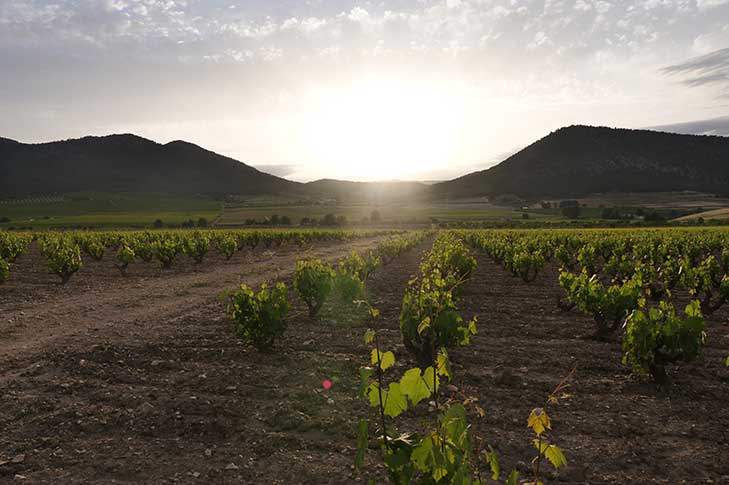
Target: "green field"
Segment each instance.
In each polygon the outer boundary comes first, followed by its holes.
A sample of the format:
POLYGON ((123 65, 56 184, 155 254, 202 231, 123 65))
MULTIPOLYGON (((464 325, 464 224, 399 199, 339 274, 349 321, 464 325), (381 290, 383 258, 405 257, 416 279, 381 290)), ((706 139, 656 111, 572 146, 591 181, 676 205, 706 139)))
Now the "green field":
POLYGON ((195 221, 202 217, 212 222, 220 215, 221 202, 203 198, 198 198, 149 195, 133 195, 94 193, 77 193, 49 200, 0 201, 0 218, 9 218, 8 222, 1 223, 1 227, 31 227, 35 228, 70 227, 150 227, 156 219, 161 219, 165 224, 176 225, 191 219, 195 221))
MULTIPOLYGON (((532 224, 568 222, 559 208, 523 208, 498 206, 480 199, 442 202, 384 203, 347 203, 305 201, 299 199, 251 197, 244 202, 223 202, 204 197, 165 196, 153 194, 116 194, 85 192, 59 196, 31 198, 20 200, 0 200, 0 228, 76 228, 91 227, 102 228, 125 227, 140 228, 151 227, 156 219, 162 220, 165 226, 178 226, 187 221, 205 218, 210 223, 225 227, 245 226, 252 220, 262 224, 274 215, 289 217, 292 225, 298 226, 304 218, 321 219, 328 214, 346 218, 347 224, 369 223, 374 210, 380 214, 380 223, 391 225, 406 224, 428 224, 446 222, 520 223, 528 218, 532 224)), ((577 223, 603 224, 615 221, 601 221, 602 207, 582 206, 577 223)), ((677 210, 661 207, 655 209, 668 219, 688 213, 686 207, 677 210)), ((635 209, 624 209, 628 214, 635 209)))
POLYGON ((373 211, 379 212, 382 222, 391 224, 406 223, 427 223, 445 221, 495 221, 508 219, 521 220, 525 212, 532 218, 542 220, 551 220, 562 219, 559 215, 549 214, 538 211, 524 211, 494 206, 487 204, 424 203, 409 205, 400 205, 396 204, 386 205, 355 204, 351 205, 322 205, 316 204, 308 205, 226 206, 219 223, 233 225, 242 224, 248 219, 263 220, 274 215, 287 216, 297 225, 303 217, 320 219, 327 214, 346 217, 347 221, 355 223, 370 217, 373 211))

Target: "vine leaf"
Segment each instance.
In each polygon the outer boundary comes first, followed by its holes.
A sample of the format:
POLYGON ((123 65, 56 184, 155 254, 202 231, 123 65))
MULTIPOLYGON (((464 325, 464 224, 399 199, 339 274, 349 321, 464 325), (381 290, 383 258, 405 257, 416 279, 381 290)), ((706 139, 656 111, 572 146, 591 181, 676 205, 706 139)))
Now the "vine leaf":
POLYGON ((364 463, 364 460, 368 445, 368 421, 365 419, 359 421, 358 431, 357 448, 354 465, 358 471, 364 463))
POLYGON ((376 334, 374 330, 370 329, 369 329, 365 332, 364 337, 364 341, 367 345, 371 344, 374 340, 376 334))
POLYGON ((562 452, 557 446, 553 445, 549 445, 544 451, 545 457, 551 462, 555 469, 559 468, 568 464, 566 458, 562 452))
POLYGON ((513 470, 505 483, 505 485, 519 485, 519 474, 517 470, 513 470))
POLYGON ((490 451, 485 454, 485 461, 489 464, 492 474, 492 480, 499 480, 500 474, 500 464, 497 456, 493 449, 493 447, 489 447, 490 451))
POLYGON ((383 353, 374 348, 371 353, 371 361, 373 365, 377 365, 379 360, 379 364, 382 371, 386 370, 395 364, 395 358, 394 353, 389 351, 383 353))
POLYGON ((536 408, 531 411, 528 420, 528 427, 532 428, 536 435, 539 436, 543 434, 546 429, 551 429, 551 423, 549 417, 543 408, 536 408))
POLYGON ((439 353, 437 359, 437 371, 439 376, 444 376, 450 381, 452 376, 451 371, 450 362, 447 350, 444 348, 442 348, 439 353))
POLYGON ((384 413, 386 415, 394 418, 406 411, 408 407, 406 396, 402 393, 399 383, 390 383, 389 389, 386 393, 386 399, 384 413))
POLYGON ((361 367, 359 372, 360 374, 360 390, 359 388, 360 397, 364 397, 368 388, 369 380, 373 373, 373 369, 368 367, 361 367))
POLYGON ((423 400, 431 396, 431 391, 424 379, 419 368, 413 368, 406 371, 400 381, 400 389, 409 399, 414 407, 423 400))

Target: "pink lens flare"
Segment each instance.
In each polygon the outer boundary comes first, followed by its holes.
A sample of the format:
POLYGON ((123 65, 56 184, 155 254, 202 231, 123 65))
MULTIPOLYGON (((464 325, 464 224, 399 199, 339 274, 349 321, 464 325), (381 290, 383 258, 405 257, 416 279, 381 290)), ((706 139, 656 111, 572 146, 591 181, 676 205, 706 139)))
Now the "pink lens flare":
POLYGON ((327 379, 322 382, 322 385, 325 390, 329 390, 332 386, 332 382, 329 380, 327 379))

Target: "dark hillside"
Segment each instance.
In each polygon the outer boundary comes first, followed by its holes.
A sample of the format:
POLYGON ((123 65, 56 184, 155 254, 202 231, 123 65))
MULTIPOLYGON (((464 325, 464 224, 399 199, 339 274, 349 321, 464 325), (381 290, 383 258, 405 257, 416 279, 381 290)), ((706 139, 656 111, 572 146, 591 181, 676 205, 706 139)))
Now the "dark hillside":
POLYGON ((556 131, 510 157, 495 167, 435 185, 433 189, 436 196, 452 198, 502 194, 514 194, 524 197, 563 196, 577 196, 601 192, 664 192, 689 190, 716 193, 729 193, 729 138, 712 136, 683 135, 643 130, 615 129, 602 127, 570 126, 556 131))

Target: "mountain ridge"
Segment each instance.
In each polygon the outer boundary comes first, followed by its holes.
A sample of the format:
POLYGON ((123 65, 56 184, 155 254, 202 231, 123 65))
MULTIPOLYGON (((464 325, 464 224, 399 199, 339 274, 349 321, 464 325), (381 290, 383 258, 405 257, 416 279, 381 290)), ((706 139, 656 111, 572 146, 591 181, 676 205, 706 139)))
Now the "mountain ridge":
POLYGON ((504 193, 534 200, 543 197, 568 197, 607 192, 668 192, 685 190, 729 194, 729 136, 681 134, 659 131, 572 125, 558 129, 510 156, 495 166, 450 180, 431 184, 414 181, 359 182, 326 178, 306 183, 292 181, 266 173, 254 167, 183 140, 174 140, 163 144, 129 133, 85 137, 41 143, 24 143, 7 138, 0 138, 0 193, 11 196, 20 196, 90 190, 116 192, 152 192, 220 196, 281 195, 306 198, 332 198, 338 201, 363 201, 449 199, 498 196, 504 193))
POLYGON ((526 147, 495 166, 448 181, 433 185, 434 196, 449 198, 512 194, 527 198, 579 196, 604 192, 667 192, 688 190, 729 193, 729 138, 715 135, 695 135, 632 129, 572 125, 555 131, 526 147))

